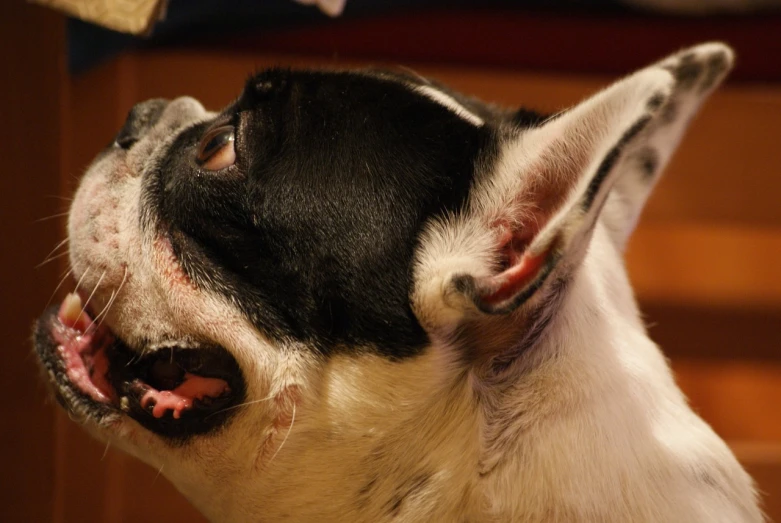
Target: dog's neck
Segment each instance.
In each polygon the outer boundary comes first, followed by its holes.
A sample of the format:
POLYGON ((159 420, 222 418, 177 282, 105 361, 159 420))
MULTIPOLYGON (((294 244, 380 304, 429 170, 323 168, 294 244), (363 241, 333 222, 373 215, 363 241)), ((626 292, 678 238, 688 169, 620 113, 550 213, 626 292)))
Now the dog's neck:
MULTIPOLYGON (((407 375, 407 381, 422 384, 414 398, 380 402, 372 401, 373 391, 342 392, 338 399, 343 402, 346 396, 365 399, 360 406, 351 406, 352 420, 366 419, 367 437, 352 446, 353 457, 363 454, 339 477, 354 478, 367 471, 382 471, 381 475, 361 477, 353 489, 368 514, 375 514, 380 522, 417 504, 436 506, 436 517, 446 520, 447 509, 484 521, 524 513, 531 496, 555 505, 552 497, 570 477, 577 477, 585 489, 591 474, 614 475, 603 467, 618 467, 613 456, 587 455, 587 449, 600 447, 595 438, 610 436, 600 432, 600 425, 609 425, 618 439, 632 433, 631 426, 639 422, 631 413, 643 410, 624 408, 615 402, 631 401, 634 387, 624 368, 631 360, 652 359, 655 365, 664 365, 642 324, 618 252, 600 227, 583 266, 568 283, 553 316, 531 345, 518 352, 518 347, 528 342, 528 322, 516 316, 517 325, 501 332, 514 332, 514 338, 490 336, 490 349, 497 350, 501 341, 516 358, 497 372, 489 362, 466 373, 455 371, 443 380, 407 375), (539 442, 573 439, 578 463, 562 466, 561 460, 574 454, 539 442), (367 405, 384 406, 390 404, 410 405, 409 411, 355 413, 367 405), (605 406, 615 405, 610 423, 605 423, 605 406), (485 499, 500 500, 504 506, 485 507, 485 499), (384 420, 376 429, 372 419, 384 420)), ((471 352, 479 351, 478 340, 473 335, 471 352)), ((436 343, 426 358, 436 358, 436 343)), ((382 382, 376 382, 374 389, 388 390, 382 382)))
POLYGON ((594 244, 582 267, 571 281, 555 315, 535 345, 527 348, 500 374, 485 379, 493 381, 480 388, 482 420, 478 485, 490 499, 502 499, 506 506, 498 514, 536 514, 543 520, 605 520, 598 515, 587 516, 590 507, 611 506, 605 499, 623 502, 611 489, 618 491, 625 487, 617 478, 631 478, 643 486, 634 469, 645 457, 657 451, 656 442, 644 440, 654 416, 668 417, 686 403, 671 380, 660 380, 658 376, 669 376, 668 372, 651 373, 648 369, 666 369, 667 363, 647 334, 618 254, 598 227, 594 244), (593 503, 578 501, 578 513, 566 511, 565 498, 593 497, 593 503), (668 412, 650 413, 651 406, 659 405, 661 396, 672 403, 668 412), (565 511, 554 517, 548 512, 551 506, 565 511))
POLYGON ((584 270, 578 271, 567 284, 567 292, 553 298, 556 313, 538 318, 529 327, 535 330, 530 340, 528 333, 522 333, 515 345, 507 345, 507 352, 515 357, 507 363, 485 365, 480 379, 485 385, 478 389, 483 407, 484 461, 481 465, 481 473, 485 473, 514 448, 507 442, 523 440, 531 425, 538 427, 544 422, 546 412, 555 413, 559 419, 562 412, 579 412, 585 402, 598 401, 607 387, 614 387, 621 378, 622 367, 617 360, 622 354, 632 354, 639 339, 643 345, 652 345, 638 316, 637 308, 629 286, 620 284, 626 277, 618 258, 595 250, 584 260, 584 270), (619 283, 605 277, 609 272, 619 283), (593 260, 597 256, 614 260, 593 260))

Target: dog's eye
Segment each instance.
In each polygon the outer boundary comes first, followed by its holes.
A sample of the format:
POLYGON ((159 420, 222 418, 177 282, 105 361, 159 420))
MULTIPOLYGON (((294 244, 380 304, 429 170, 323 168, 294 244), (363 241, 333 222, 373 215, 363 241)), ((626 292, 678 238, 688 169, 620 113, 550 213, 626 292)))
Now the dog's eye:
POLYGON ((236 155, 234 146, 235 138, 235 128, 231 125, 225 125, 210 130, 205 133, 199 144, 196 157, 198 164, 205 169, 214 171, 226 168, 234 164, 236 159, 236 155))

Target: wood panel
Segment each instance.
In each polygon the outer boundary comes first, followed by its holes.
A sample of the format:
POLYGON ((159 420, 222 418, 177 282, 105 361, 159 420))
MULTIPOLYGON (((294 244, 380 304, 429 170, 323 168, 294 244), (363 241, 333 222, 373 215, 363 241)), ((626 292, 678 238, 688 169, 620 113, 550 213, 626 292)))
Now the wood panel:
POLYGON ((776 308, 768 309, 741 307, 730 307, 683 305, 679 303, 642 301, 641 308, 652 339, 659 344, 665 353, 672 359, 711 360, 729 363, 730 361, 767 362, 781 361, 781 309, 776 308))
POLYGON ((694 225, 668 223, 662 226, 649 219, 640 226, 632 239, 627 252, 627 262, 632 282, 639 298, 650 301, 713 307, 781 308, 781 272, 777 269, 781 258, 781 229, 721 226, 702 224, 694 225))
POLYGON ((488 65, 509 70, 540 70, 548 73, 564 71, 580 74, 597 72, 620 74, 626 69, 641 66, 658 58, 671 50, 706 41, 719 40, 728 42, 736 48, 741 56, 736 73, 736 77, 756 81, 781 81, 781 62, 772 58, 781 55, 781 39, 776 37, 781 27, 781 16, 773 11, 741 16, 655 16, 648 12, 631 13, 602 9, 590 2, 568 2, 569 9, 503 9, 488 1, 486 6, 411 9, 383 13, 377 16, 347 17, 329 23, 267 28, 261 31, 198 38, 187 43, 190 48, 200 45, 200 50, 221 49, 224 54, 268 52, 276 54, 300 54, 328 59, 334 56, 370 59, 382 57, 390 61, 448 64, 457 69, 488 65))
POLYGON ((2 468, 0 495, 0 521, 25 523, 51 521, 54 513, 55 437, 54 414, 31 349, 32 321, 41 313, 58 279, 57 263, 52 262, 36 268, 62 237, 57 219, 40 220, 61 211, 64 203, 59 199, 60 149, 60 98, 62 94, 64 71, 63 39, 64 25, 60 16, 13 1, 4 7, 0 23, 0 60, 4 73, 0 88, 0 143, 3 171, 0 181, 0 290, 0 313, 3 319, 2 364, 0 368, 0 461, 2 468))
POLYGON ((680 358, 672 361, 677 381, 688 397, 695 410, 726 440, 736 442, 760 442, 781 444, 781 404, 778 400, 781 396, 781 361, 764 361, 716 360, 680 358))

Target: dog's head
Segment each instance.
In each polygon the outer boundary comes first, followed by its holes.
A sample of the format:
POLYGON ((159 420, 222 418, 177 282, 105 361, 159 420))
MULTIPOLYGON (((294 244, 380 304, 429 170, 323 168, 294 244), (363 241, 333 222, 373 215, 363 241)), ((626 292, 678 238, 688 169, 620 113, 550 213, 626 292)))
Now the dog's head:
POLYGON ((69 217, 70 257, 78 291, 42 317, 36 329, 36 347, 61 402, 96 434, 159 468, 210 517, 240 520, 296 514, 299 520, 361 514, 371 522, 404 510, 428 511, 469 502, 470 486, 453 478, 475 478, 487 451, 482 431, 490 413, 492 388, 514 376, 514 364, 543 348, 547 333, 587 320, 557 317, 585 271, 618 271, 612 295, 584 297, 588 300, 626 300, 628 316, 636 316, 619 257, 646 198, 698 103, 721 79, 731 64, 731 51, 716 43, 688 50, 626 78, 575 107, 553 116, 501 109, 462 96, 417 77, 371 71, 333 72, 271 70, 252 76, 238 99, 219 113, 207 112, 195 99, 153 100, 135 106, 112 146, 99 155, 82 180, 69 217))

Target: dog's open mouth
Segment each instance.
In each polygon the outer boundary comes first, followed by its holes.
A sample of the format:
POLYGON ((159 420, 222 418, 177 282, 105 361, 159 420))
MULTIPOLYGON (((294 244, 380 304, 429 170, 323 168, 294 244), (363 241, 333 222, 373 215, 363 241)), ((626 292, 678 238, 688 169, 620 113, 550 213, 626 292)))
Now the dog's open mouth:
POLYGON ((100 422, 108 422, 119 417, 123 411, 146 428, 164 436, 179 438, 206 432, 222 425, 244 396, 245 386, 238 364, 228 352, 220 347, 189 344, 171 344, 134 352, 106 326, 94 321, 77 294, 69 294, 60 306, 47 310, 37 323, 35 337, 36 350, 52 381, 58 400, 68 409, 78 414, 92 417, 100 422))

